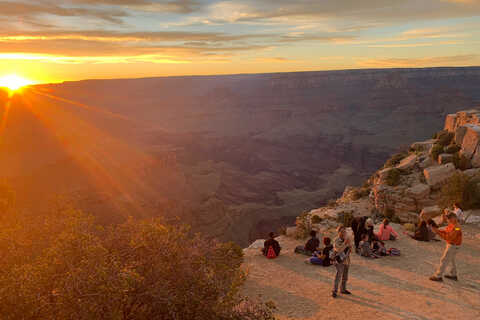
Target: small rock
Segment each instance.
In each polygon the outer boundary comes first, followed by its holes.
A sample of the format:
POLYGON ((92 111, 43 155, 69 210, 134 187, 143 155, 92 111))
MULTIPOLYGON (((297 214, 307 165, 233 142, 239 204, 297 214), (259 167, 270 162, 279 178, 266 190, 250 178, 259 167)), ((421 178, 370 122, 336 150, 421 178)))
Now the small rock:
POLYGON ((419 183, 406 190, 408 195, 412 196, 415 199, 423 199, 427 197, 430 193, 430 188, 428 185, 421 183, 419 183))
POLYGON ((417 156, 414 154, 411 155, 403 159, 396 167, 397 169, 406 170, 410 169, 415 165, 417 160, 417 156))
POLYGON ((453 162, 453 156, 452 154, 442 153, 444 154, 440 154, 438 158, 438 163, 440 164, 444 164, 453 162))
POLYGON ((441 208, 437 205, 433 206, 423 208, 423 209, 420 214, 420 217, 424 219, 432 219, 437 216, 441 214, 442 212, 441 208))

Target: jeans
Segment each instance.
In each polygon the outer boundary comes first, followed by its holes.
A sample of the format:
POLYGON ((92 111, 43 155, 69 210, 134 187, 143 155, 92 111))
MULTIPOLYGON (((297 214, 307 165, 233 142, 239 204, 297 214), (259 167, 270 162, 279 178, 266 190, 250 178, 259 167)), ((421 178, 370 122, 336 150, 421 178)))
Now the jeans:
POLYGON ((452 276, 457 276, 455 257, 460 247, 458 246, 447 243, 447 244, 440 262, 440 264, 435 274, 435 277, 442 277, 448 265, 451 265, 450 274, 452 276))
POLYGON ((342 263, 337 263, 336 265, 335 263, 336 270, 337 270, 334 282, 334 287, 333 292, 337 293, 340 280, 341 278, 341 286, 340 290, 345 292, 346 288, 346 284, 348 280, 348 277, 349 265, 342 263))
POLYGON ((310 257, 310 263, 316 265, 323 265, 323 260, 320 258, 316 257, 312 257, 311 259, 310 257))

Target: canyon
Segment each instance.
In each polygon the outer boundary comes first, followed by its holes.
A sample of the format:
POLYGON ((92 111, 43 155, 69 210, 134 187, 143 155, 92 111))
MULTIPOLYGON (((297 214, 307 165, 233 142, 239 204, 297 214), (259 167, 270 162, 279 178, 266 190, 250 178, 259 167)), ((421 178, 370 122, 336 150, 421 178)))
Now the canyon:
POLYGON ((223 240, 232 240, 244 246, 268 232, 293 223, 300 213, 319 207, 342 193, 346 185, 359 185, 377 170, 389 156, 416 141, 430 139, 432 133, 442 129, 444 116, 480 105, 480 67, 463 68, 387 69, 155 78, 141 79, 94 80, 33 86, 14 96, 0 95, 2 110, 2 140, 0 146, 0 176, 16 191, 16 205, 23 210, 49 210, 52 205, 67 202, 98 217, 104 223, 120 222, 130 216, 142 218, 161 216, 170 221, 189 223, 193 229, 223 240))

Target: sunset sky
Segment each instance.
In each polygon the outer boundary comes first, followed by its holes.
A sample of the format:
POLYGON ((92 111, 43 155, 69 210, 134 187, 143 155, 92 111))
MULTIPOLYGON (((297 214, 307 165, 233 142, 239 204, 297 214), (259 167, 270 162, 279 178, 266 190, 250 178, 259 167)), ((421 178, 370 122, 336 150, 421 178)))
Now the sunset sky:
POLYGON ((0 2, 0 75, 15 73, 38 82, 54 82, 95 78, 118 78, 205 74, 280 72, 290 71, 401 67, 457 66, 480 65, 480 0, 245 0, 239 1, 195 0, 11 0, 0 2))

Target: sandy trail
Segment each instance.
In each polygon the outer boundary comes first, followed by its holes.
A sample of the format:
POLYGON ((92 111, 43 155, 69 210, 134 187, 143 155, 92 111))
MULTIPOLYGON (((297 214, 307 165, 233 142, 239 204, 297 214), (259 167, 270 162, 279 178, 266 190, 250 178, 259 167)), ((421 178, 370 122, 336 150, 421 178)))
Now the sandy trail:
POLYGON ((278 319, 366 319, 370 318, 385 319, 480 319, 480 227, 465 226, 463 247, 457 256, 457 265, 459 276, 458 282, 445 279, 443 283, 432 282, 428 278, 436 269, 444 248, 445 242, 418 242, 403 235, 396 242, 387 242, 387 247, 395 247, 401 249, 402 257, 385 257, 378 259, 366 259, 353 253, 348 288, 353 294, 349 296, 341 295, 336 299, 331 298, 332 283, 335 272, 334 266, 327 268, 303 264, 306 257, 293 253, 295 246, 302 243, 286 237, 278 238, 282 248, 282 255, 274 260, 265 259, 256 249, 245 249, 245 258, 244 267, 249 275, 243 291, 250 297, 260 297, 264 300, 272 300, 276 303, 278 319))

